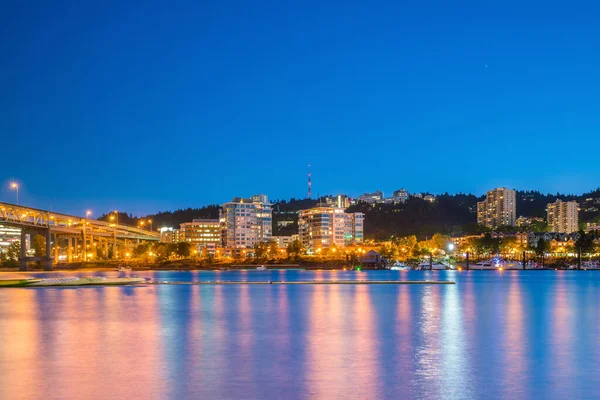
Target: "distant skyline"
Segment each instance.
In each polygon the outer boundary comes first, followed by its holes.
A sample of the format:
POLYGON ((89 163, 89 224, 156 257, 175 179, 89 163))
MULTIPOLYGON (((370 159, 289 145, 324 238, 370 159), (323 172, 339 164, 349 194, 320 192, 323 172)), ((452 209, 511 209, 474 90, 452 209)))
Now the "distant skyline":
POLYGON ((232 197, 266 193, 270 199, 305 198, 307 165, 311 164, 313 195, 345 193, 355 196, 380 189, 387 195, 402 187, 412 192, 484 194, 486 190, 501 186, 547 193, 583 193, 600 187, 598 160, 594 152, 600 145, 600 53, 600 36, 596 20, 600 5, 591 2, 578 6, 544 2, 456 3, 433 1, 403 5, 398 2, 235 2, 235 6, 217 1, 179 3, 177 8, 151 1, 135 5, 109 1, 101 4, 7 4, 0 16, 0 130, 3 139, 0 201, 15 202, 8 185, 14 176, 20 183, 20 203, 82 215, 90 208, 96 216, 115 208, 138 215, 229 201, 232 197))
MULTIPOLYGON (((295 196, 279 196, 263 191, 257 191, 246 193, 235 193, 228 197, 205 202, 197 202, 193 201, 180 203, 170 200, 162 202, 152 198, 145 199, 142 197, 131 199, 99 201, 93 197, 88 200, 84 199, 57 197, 50 197, 34 193, 22 181, 16 180, 20 183, 19 204, 44 209, 84 216, 87 210, 92 210, 92 217, 96 217, 114 210, 133 214, 135 216, 143 216, 164 211, 174 211, 178 209, 195 208, 213 204, 220 205, 229 201, 234 197, 249 197, 255 194, 267 194, 270 201, 295 199, 302 199, 307 197, 306 193, 295 196)), ((600 186, 578 191, 545 191, 534 188, 523 188, 504 185, 499 185, 488 187, 480 192, 456 191, 451 190, 436 192, 429 190, 422 190, 412 191, 405 187, 411 194, 418 193, 430 193, 437 195, 446 193, 453 194, 461 193, 482 196, 489 190, 503 186, 520 191, 534 190, 546 194, 579 195, 597 190, 600 186)), ((313 192, 312 198, 316 199, 320 196, 346 194, 355 199, 362 194, 380 189, 376 189, 360 191, 353 190, 349 191, 313 192)), ((10 189, 11 178, 4 183, 0 195, 0 201, 14 204, 16 199, 16 193, 10 189)), ((382 190, 386 197, 391 197, 394 191, 401 188, 382 190)))

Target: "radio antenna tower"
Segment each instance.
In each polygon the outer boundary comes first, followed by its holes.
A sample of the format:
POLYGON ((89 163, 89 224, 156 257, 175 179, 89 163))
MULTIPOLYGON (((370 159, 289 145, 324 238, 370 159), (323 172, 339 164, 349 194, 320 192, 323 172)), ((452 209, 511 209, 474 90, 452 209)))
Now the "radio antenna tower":
POLYGON ((308 166, 308 197, 310 200, 311 196, 311 189, 312 185, 311 180, 310 163, 308 166))

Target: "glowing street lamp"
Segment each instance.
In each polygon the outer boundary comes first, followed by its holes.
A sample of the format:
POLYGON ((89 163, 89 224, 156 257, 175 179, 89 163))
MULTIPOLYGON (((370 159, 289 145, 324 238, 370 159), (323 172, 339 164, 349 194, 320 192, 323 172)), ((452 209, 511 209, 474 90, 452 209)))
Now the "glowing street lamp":
POLYGON ((16 182, 12 182, 10 185, 11 190, 15 190, 16 192, 16 204, 17 206, 19 202, 18 200, 19 186, 16 182))

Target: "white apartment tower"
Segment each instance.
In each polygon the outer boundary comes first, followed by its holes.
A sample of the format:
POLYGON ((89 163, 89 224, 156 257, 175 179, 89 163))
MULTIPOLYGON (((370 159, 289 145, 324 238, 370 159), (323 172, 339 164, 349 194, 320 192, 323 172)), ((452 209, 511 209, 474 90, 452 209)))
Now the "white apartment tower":
POLYGON ((578 204, 574 201, 564 202, 558 199, 556 202, 547 204, 547 216, 548 228, 551 232, 570 233, 576 232, 578 229, 578 204))
POLYGON ((257 243, 270 241, 272 234, 272 207, 266 195, 255 195, 250 198, 235 198, 230 202, 223 204, 220 214, 220 221, 222 229, 222 238, 224 247, 234 249, 253 248, 257 243))
POLYGON ((515 226, 516 222, 516 194, 515 190, 503 188, 497 188, 487 192, 485 200, 477 203, 477 220, 478 224, 494 229, 500 226, 506 225, 511 226, 515 226))
POLYGON ((299 233, 300 239, 304 246, 312 250, 331 247, 334 245, 338 247, 343 247, 350 244, 359 243, 363 243, 364 231, 364 213, 345 213, 343 208, 337 207, 315 207, 310 209, 299 211, 299 233))

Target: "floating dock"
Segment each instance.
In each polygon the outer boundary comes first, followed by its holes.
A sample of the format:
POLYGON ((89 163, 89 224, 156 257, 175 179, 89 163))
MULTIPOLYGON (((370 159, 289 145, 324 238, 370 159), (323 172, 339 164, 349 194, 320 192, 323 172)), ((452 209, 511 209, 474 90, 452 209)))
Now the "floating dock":
POLYGON ((0 280, 0 287, 55 287, 106 286, 139 284, 162 285, 442 285, 455 284, 455 281, 421 280, 415 280, 411 281, 403 280, 323 280, 301 281, 283 281, 279 280, 267 281, 224 281, 220 280, 208 281, 152 281, 142 278, 118 278, 96 277, 60 277, 58 278, 36 279, 18 279, 20 278, 0 280))
POLYGON ((189 282, 181 281, 154 281, 148 282, 149 284, 160 285, 218 285, 266 285, 270 284, 277 285, 442 285, 455 284, 455 281, 437 281, 429 280, 417 281, 395 280, 385 280, 381 281, 377 280, 326 280, 322 281, 193 281, 189 282))

